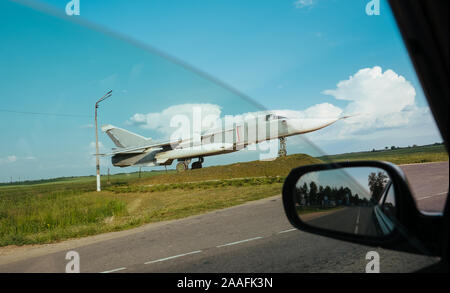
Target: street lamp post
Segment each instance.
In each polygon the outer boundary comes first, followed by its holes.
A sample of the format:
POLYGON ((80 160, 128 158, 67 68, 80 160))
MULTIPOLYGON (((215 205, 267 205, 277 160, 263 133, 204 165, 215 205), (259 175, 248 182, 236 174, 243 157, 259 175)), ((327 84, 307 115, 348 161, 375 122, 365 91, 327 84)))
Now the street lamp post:
POLYGON ((95 121, 96 141, 96 173, 97 187, 97 191, 101 191, 100 176, 100 168, 99 155, 98 136, 97 114, 97 111, 99 103, 104 100, 108 98, 112 95, 112 90, 109 91, 109 92, 105 94, 102 98, 97 101, 95 105, 95 121))

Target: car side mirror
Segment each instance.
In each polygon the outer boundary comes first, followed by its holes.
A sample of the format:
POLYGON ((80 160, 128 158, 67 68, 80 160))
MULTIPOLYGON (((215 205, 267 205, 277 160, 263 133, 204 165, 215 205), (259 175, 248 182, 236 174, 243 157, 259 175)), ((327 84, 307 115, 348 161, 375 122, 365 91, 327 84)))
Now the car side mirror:
POLYGON ((291 224, 301 230, 333 238, 362 244, 430 255, 438 255, 438 251, 433 243, 426 243, 430 236, 423 234, 421 228, 436 229, 435 225, 440 225, 441 217, 423 215, 417 209, 406 179, 401 169, 390 163, 371 161, 355 161, 349 162, 303 166, 292 170, 284 182, 282 195, 285 212, 291 224))

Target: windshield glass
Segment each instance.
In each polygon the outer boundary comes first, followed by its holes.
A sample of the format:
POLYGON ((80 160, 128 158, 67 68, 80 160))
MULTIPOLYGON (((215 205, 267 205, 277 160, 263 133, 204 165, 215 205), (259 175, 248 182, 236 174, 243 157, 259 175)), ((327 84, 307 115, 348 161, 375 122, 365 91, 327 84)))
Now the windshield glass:
MULTIPOLYGON (((23 253, 30 245, 53 245, 58 242, 82 240, 74 246, 83 263, 82 272, 97 272, 114 270, 155 272, 196 271, 297 272, 361 271, 367 247, 355 247, 310 235, 296 236, 284 215, 280 196, 284 180, 292 169, 301 166, 335 161, 368 160, 388 161, 401 166, 411 184, 417 205, 425 212, 442 212, 448 189, 448 155, 387 2, 380 1, 381 14, 367 14, 366 1, 264 1, 123 1, 63 1, 55 0, 11 1, 0 1, 0 134, 0 272, 41 270, 30 264, 31 254, 23 253), (105 249, 85 237, 123 230, 124 238, 105 249), (278 252, 306 260, 293 267, 270 260, 268 251, 278 252), (344 253, 319 260, 322 264, 312 265, 317 251, 340 251, 344 253), (200 268, 193 265, 200 259, 213 257, 222 255, 216 263, 206 259, 200 268), (184 257, 193 257, 189 263, 165 261, 184 257), (232 207, 237 210, 223 210, 223 217, 211 212, 232 207), (240 250, 235 245, 243 243, 250 251, 240 250), (328 263, 342 264, 341 268, 329 268, 328 263), (259 240, 268 242, 258 248, 253 247, 259 240), (154 225, 146 231, 144 224, 154 225), (132 243, 130 248, 119 244, 132 243), (261 258, 266 265, 257 265, 261 258), (125 255, 129 250, 137 254, 125 255)), ((48 264, 41 271, 65 271, 67 250, 51 246, 50 250, 40 247, 37 261, 48 264), (55 252, 54 261, 49 261, 49 252, 55 252)), ((391 271, 407 271, 433 261, 429 259, 406 258, 387 251, 382 256, 394 259, 385 269, 391 271)))

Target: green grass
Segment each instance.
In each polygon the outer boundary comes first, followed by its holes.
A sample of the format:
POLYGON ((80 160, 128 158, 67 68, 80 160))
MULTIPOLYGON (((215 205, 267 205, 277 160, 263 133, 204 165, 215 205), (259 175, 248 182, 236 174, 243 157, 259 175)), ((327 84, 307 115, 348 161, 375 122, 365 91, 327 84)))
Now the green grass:
POLYGON ((252 186, 262 185, 266 184, 283 183, 285 178, 278 176, 276 177, 260 177, 252 178, 230 179, 225 179, 205 181, 193 182, 171 183, 166 184, 146 185, 121 185, 123 184, 107 187, 106 189, 115 193, 134 193, 138 192, 143 193, 150 193, 154 192, 167 191, 175 189, 187 190, 200 189, 221 188, 229 186, 237 187, 252 186))
POLYGON ((82 225, 87 225, 96 224, 108 217, 125 215, 126 209, 126 203, 118 198, 108 198, 101 194, 90 194, 78 192, 54 192, 54 193, 42 195, 2 196, 0 204, 0 245, 36 243, 53 241, 52 240, 59 237, 69 236, 65 230, 82 225), (37 235, 37 241, 31 241, 29 235, 37 235))
MULTIPOLYGON (((110 175, 109 182, 107 176, 102 176, 103 192, 95 192, 96 185, 94 176, 63 178, 0 185, 0 246, 48 243, 107 232, 127 229, 148 223, 181 218, 231 206, 275 195, 281 193, 282 182, 292 168, 304 165, 321 163, 322 161, 357 160, 380 160, 389 161, 397 164, 418 163, 449 160, 443 145, 434 145, 383 151, 351 153, 315 158, 301 154, 292 155, 272 161, 257 161, 210 167, 179 173, 174 171, 142 172, 140 179, 138 173, 110 175)), ((315 211, 302 211, 306 213, 315 211)))
POLYGON ((210 185, 204 184, 186 184, 179 186, 170 185, 160 190, 155 186, 145 190, 141 188, 135 190, 131 188, 124 190, 120 187, 100 192, 57 192, 49 194, 37 195, 31 194, 18 197, 3 195, 0 202, 0 246, 44 243, 48 243, 69 238, 80 237, 131 228, 146 223, 175 219, 223 208, 279 194, 282 184, 280 179, 273 179, 264 181, 241 181, 236 185, 220 182, 210 185))
MULTIPOLYGON (((0 183, 0 188, 22 186, 35 186, 50 185, 61 184, 65 185, 70 184, 79 184, 90 183, 95 185, 96 180, 96 176, 92 175, 92 176, 66 177, 54 178, 50 179, 32 180, 23 181, 19 182, 5 183, 0 183)), ((163 174, 168 174, 175 173, 175 170, 159 171, 152 170, 154 171, 142 171, 139 178, 139 172, 123 173, 115 174, 109 176, 110 181, 114 182, 122 180, 126 180, 144 178, 155 176, 163 174)), ((102 182, 108 182, 108 176, 106 174, 102 174, 102 182)))
POLYGON ((320 162, 320 160, 304 155, 293 155, 286 158, 263 162, 259 161, 212 167, 175 174, 160 173, 156 176, 111 176, 109 185, 103 175, 103 192, 95 192, 95 178, 60 180, 29 185, 0 186, 0 246, 48 243, 67 239, 132 228, 147 223, 176 219, 198 214, 280 194, 284 178, 293 167, 320 162))
POLYGON ((440 145, 432 145, 400 148, 393 150, 380 150, 373 152, 361 152, 349 153, 334 155, 320 157, 318 158, 324 161, 339 161, 370 160, 388 161, 397 164, 426 163, 431 162, 448 161, 449 158, 444 145, 438 144, 440 145))
POLYGON ((140 181, 143 184, 152 184, 173 183, 190 182, 221 179, 223 179, 257 177, 266 177, 287 176, 291 170, 291 169, 302 165, 315 164, 323 162, 320 159, 314 158, 304 154, 296 154, 281 158, 271 161, 253 161, 220 166, 207 167, 200 169, 190 170, 187 172, 168 174, 160 174, 162 175, 147 178, 140 181))

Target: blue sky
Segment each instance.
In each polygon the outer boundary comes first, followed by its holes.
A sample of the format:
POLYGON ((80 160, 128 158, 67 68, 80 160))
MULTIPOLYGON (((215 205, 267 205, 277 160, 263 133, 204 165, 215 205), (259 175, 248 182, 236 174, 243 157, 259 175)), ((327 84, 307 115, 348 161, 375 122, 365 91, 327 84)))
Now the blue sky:
MULTIPOLYGON (((330 110, 340 109, 343 115, 357 107, 375 109, 369 118, 304 136, 326 153, 339 153, 391 146, 433 143, 441 140, 430 114, 420 86, 388 6, 381 0, 381 16, 368 16, 365 12, 366 1, 306 1, 306 5, 296 5, 296 1, 126 1, 112 0, 106 1, 80 0, 80 16, 65 16, 66 0, 42 0, 28 2, 47 5, 57 16, 52 15, 46 8, 38 10, 6 1, 1 2, 0 36, 2 40, 0 60, 0 130, 2 134, 0 149, 0 181, 41 178, 94 174, 93 161, 93 105, 108 89, 113 89, 113 97, 101 104, 99 125, 110 123, 153 138, 163 138, 166 134, 153 125, 132 122, 135 114, 159 113, 171 106, 198 103, 220 106, 221 114, 236 114, 260 110, 258 104, 268 109, 284 109, 300 111, 325 103, 330 110), (158 51, 182 61, 234 88, 236 92, 186 66, 159 56, 158 51), (77 116, 35 115, 5 111, 69 114, 77 116), (250 96, 257 104, 247 101, 242 95, 250 96)), ((319 153, 303 138, 288 140, 288 153, 319 153)), ((257 155, 244 152, 209 159, 208 164, 219 164, 242 160, 257 159, 257 155)), ((100 139, 106 151, 114 145, 101 132, 100 139)), ((105 160, 102 171, 109 165, 113 172, 136 171, 113 168, 105 160)))

